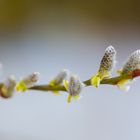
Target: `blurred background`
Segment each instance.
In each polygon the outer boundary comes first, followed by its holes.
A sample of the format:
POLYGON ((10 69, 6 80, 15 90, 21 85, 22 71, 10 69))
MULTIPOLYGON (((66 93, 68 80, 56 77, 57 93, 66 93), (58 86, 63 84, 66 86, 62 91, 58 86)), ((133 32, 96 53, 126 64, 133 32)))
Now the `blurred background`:
MULTIPOLYGON (((130 53, 140 48, 140 4, 139 0, 53 0, 0 0, 0 60, 4 67, 1 76, 1 82, 10 74, 15 74, 17 80, 35 71, 41 72, 40 84, 45 84, 63 68, 68 68, 71 72, 80 76, 81 80, 85 80, 97 72, 101 58, 107 46, 112 45, 117 49, 117 64, 116 69, 113 73, 114 77, 116 74, 116 70, 120 69, 123 64, 130 53)), ((107 140, 140 140, 140 102, 139 85, 140 81, 138 78, 132 85, 130 91, 126 93, 113 86, 101 86, 98 90, 92 87, 86 88, 82 93, 83 98, 79 101, 74 101, 69 105, 66 100, 67 96, 64 92, 61 96, 56 96, 49 92, 31 91, 24 93, 18 93, 12 98, 7 100, 0 98, 0 140, 59 140, 107 140)))

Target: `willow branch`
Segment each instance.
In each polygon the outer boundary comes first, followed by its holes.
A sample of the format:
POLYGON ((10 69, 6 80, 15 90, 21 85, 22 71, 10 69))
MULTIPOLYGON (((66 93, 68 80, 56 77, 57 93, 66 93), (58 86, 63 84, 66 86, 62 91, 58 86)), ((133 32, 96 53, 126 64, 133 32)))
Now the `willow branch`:
MULTIPOLYGON (((117 85, 117 83, 123 79, 132 79, 137 77, 140 76, 140 68, 139 70, 135 70, 134 72, 130 74, 124 75, 119 76, 106 79, 101 80, 100 84, 102 85, 103 84, 113 85, 117 85)), ((66 88, 62 85, 57 86, 43 85, 38 85, 34 86, 28 89, 30 90, 34 90, 47 91, 66 91, 66 88)), ((82 82, 84 83, 86 87, 91 86, 91 81, 90 79, 82 82)))

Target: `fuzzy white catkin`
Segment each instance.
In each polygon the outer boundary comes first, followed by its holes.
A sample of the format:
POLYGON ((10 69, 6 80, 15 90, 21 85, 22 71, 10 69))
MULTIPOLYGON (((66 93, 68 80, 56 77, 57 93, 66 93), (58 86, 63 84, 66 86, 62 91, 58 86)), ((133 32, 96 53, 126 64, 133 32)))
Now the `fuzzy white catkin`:
POLYGON ((114 66, 116 62, 116 52, 113 46, 110 46, 106 48, 105 53, 101 61, 100 65, 99 72, 101 72, 101 73, 105 71, 111 71, 114 66))
POLYGON ((69 80, 69 86, 68 91, 71 96, 75 96, 80 95, 81 92, 84 86, 84 85, 79 79, 76 75, 72 75, 69 80))
POLYGON ((140 50, 136 50, 136 51, 132 53, 124 65, 122 70, 122 74, 127 74, 135 70, 140 68, 140 50))
POLYGON ((66 79, 67 78, 69 74, 69 70, 65 69, 64 69, 59 73, 58 74, 52 81, 52 82, 54 85, 58 85, 62 83, 64 79, 66 79))
POLYGON ((38 82, 40 73, 39 72, 35 72, 33 73, 30 75, 29 75, 22 80, 23 82, 24 80, 24 84, 25 84, 27 88, 29 88, 33 86, 34 86, 34 84, 38 82))
POLYGON ((8 77, 4 83, 3 87, 2 88, 2 93, 1 94, 2 96, 7 98, 12 96, 16 85, 16 81, 14 76, 12 75, 8 77))

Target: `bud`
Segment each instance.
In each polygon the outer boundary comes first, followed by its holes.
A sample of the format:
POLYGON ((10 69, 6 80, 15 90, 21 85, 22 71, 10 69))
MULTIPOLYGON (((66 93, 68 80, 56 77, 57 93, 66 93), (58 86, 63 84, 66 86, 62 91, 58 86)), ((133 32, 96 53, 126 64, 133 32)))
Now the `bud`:
POLYGON ((30 88, 35 85, 38 81, 39 79, 39 75, 41 75, 37 72, 32 73, 31 75, 29 75, 21 80, 17 85, 16 88, 17 91, 21 91, 25 92, 28 88, 30 88))
MULTIPOLYGON (((63 70, 59 73, 58 74, 53 80, 50 80, 52 81, 48 84, 51 86, 57 86, 62 84, 63 83, 63 79, 64 80, 68 77, 69 73, 69 70, 63 69, 65 70, 63 70)), ((53 91, 54 94, 59 95, 60 95, 60 92, 58 91, 53 91)))
POLYGON ((101 61, 99 69, 97 74, 91 78, 91 84, 95 86, 96 87, 98 87, 100 83, 100 81, 104 79, 105 78, 111 77, 110 76, 110 74, 116 62, 116 52, 113 46, 110 46, 106 48, 105 53, 101 61))
POLYGON ((117 84, 118 87, 123 90, 128 91, 130 88, 130 86, 127 86, 133 79, 134 78, 140 75, 140 50, 137 50, 131 54, 124 65, 122 69, 123 70, 120 70, 118 71, 120 75, 124 75, 123 77, 124 78, 120 80, 117 84), (125 75, 130 75, 129 77, 127 76, 125 78, 125 75))
POLYGON ((1 96, 5 98, 13 97, 11 96, 13 95, 16 84, 16 81, 14 76, 11 76, 7 79, 6 80, 3 84, 1 88, 1 96))
POLYGON ((69 81, 64 80, 64 85, 69 94, 68 96, 68 100, 67 100, 69 104, 71 101, 73 96, 75 99, 80 99, 80 94, 84 86, 85 86, 79 79, 76 75, 72 75, 69 79, 69 81))
POLYGON ((136 51, 132 53, 124 65, 121 71, 121 74, 129 74, 135 70, 140 68, 140 50, 136 50, 136 51))
POLYGON ((105 53, 101 61, 100 65, 99 72, 104 74, 106 72, 104 71, 109 71, 110 72, 113 68, 116 62, 116 52, 113 46, 110 46, 106 48, 105 53))
POLYGON ((63 69, 65 70, 63 70, 59 73, 58 74, 52 81, 51 79, 51 83, 50 81, 49 85, 54 86, 59 85, 63 83, 63 80, 67 78, 69 74, 69 70, 63 69))

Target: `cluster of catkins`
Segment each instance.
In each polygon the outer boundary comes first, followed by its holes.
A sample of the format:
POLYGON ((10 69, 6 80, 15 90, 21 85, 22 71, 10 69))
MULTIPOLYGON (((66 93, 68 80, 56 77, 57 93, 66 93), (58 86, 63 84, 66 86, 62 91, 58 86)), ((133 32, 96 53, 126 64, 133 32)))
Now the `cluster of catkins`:
MULTIPOLYGON (((134 72, 135 72, 140 69, 140 50, 137 50, 133 52, 128 58, 121 69, 117 71, 118 75, 123 77, 115 84, 121 89, 127 91, 129 90, 130 86, 127 85, 129 82, 133 80, 133 76, 134 72), (126 75, 130 75, 131 76, 126 76, 126 75)), ((101 61, 99 69, 96 75, 94 75, 91 79, 91 85, 95 85, 93 86, 98 87, 100 83, 101 80, 106 79, 111 77, 111 72, 113 69, 116 63, 116 51, 113 46, 110 46, 106 48, 105 53, 101 61)))
MULTIPOLYGON (((82 82, 81 81, 77 75, 70 74, 69 70, 65 70, 67 69, 63 70, 55 77, 51 80, 47 86, 55 87, 58 86, 64 86, 68 94, 68 98, 67 100, 69 104, 73 98, 77 100, 78 99, 80 99, 80 95, 82 90, 86 85, 82 82)), ((39 73, 37 72, 35 72, 30 75, 27 76, 20 81, 16 84, 15 78, 12 76, 8 78, 5 82, 0 85, 0 95, 3 97, 7 98, 12 96, 15 88, 16 88, 16 91, 20 92, 20 91, 24 92, 28 89, 32 87, 38 82, 39 78, 39 73)), ((107 79, 111 77, 111 72, 114 67, 114 66, 116 63, 116 51, 113 46, 110 46, 106 48, 103 58, 101 60, 100 66, 96 75, 94 75, 90 78, 91 84, 97 88, 99 87, 101 81, 105 79, 107 79)), ((140 50, 136 50, 136 51, 132 53, 123 66, 118 72, 119 76, 122 77, 116 84, 120 89, 127 90, 129 89, 129 86, 125 86, 133 80, 133 76, 131 76, 132 75, 140 69, 140 50), (130 76, 124 76, 126 75, 130 75, 130 76)), ((53 89, 53 93, 55 94, 59 94, 59 91, 55 90, 55 92, 53 89)))

